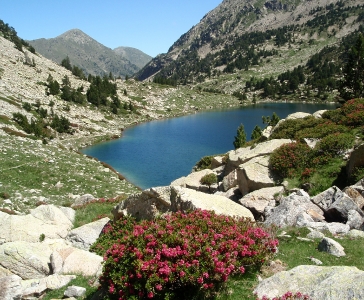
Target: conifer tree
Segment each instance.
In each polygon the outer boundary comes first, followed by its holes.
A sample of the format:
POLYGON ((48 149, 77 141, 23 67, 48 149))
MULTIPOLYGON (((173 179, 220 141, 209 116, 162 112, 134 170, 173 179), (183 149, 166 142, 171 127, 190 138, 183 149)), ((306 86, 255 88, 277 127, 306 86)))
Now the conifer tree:
POLYGON ((237 130, 237 134, 233 143, 233 144, 236 150, 237 149, 244 146, 246 142, 246 135, 244 127, 243 123, 242 125, 241 123, 237 130))

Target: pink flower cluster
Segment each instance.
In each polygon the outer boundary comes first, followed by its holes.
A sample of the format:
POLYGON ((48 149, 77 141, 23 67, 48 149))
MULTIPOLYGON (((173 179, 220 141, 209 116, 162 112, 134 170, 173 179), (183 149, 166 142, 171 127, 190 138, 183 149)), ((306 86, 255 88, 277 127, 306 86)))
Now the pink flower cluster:
POLYGON ((198 210, 187 214, 180 212, 171 215, 154 221, 144 221, 138 223, 127 217, 107 226, 93 249, 100 252, 104 249, 109 248, 104 255, 104 271, 99 283, 113 295, 118 295, 119 299, 130 299, 131 297, 164 298, 167 292, 172 293, 187 289, 207 294, 215 292, 231 275, 244 274, 246 266, 261 264, 270 255, 276 251, 278 243, 271 235, 248 220, 216 215, 214 212, 198 210))

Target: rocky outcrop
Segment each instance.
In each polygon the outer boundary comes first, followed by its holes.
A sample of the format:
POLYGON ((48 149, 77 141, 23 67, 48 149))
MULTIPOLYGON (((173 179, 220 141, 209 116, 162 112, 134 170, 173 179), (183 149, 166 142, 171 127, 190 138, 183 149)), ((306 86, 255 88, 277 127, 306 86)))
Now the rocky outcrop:
POLYGON ((0 211, 0 228, 3 228, 0 232, 0 243, 12 242, 17 241, 38 242, 42 234, 46 238, 54 239, 61 238, 65 238, 73 225, 69 218, 57 207, 53 205, 42 205, 30 211, 32 212, 27 215, 10 215, 0 211))
POLYGON ((273 187, 275 184, 274 179, 268 167, 269 163, 269 156, 265 156, 261 157, 257 157, 252 159, 247 162, 240 165, 237 170, 237 179, 238 185, 242 195, 245 195, 256 190, 264 188, 273 187))
POLYGON ((264 296, 272 298, 281 296, 287 292, 307 294, 312 300, 329 300, 338 299, 343 300, 364 299, 364 272, 354 267, 326 267, 320 266, 302 265, 287 271, 280 272, 262 281, 254 291, 260 299, 264 296))
POLYGON ((72 230, 67 234, 66 240, 70 241, 74 247, 85 250, 89 250, 90 247, 96 240, 100 235, 101 232, 104 227, 110 220, 109 218, 104 218, 99 220, 82 226, 72 230))
POLYGON ((36 299, 40 297, 48 290, 58 289, 66 285, 78 275, 96 277, 100 275, 102 268, 102 257, 86 250, 98 237, 103 227, 110 219, 106 218, 70 231, 73 225, 70 221, 74 219, 75 213, 73 209, 51 205, 41 205, 26 215, 10 215, 0 212, 1 239, 0 250, 0 299, 36 299), (76 249, 66 237, 78 246, 85 249, 76 249))
POLYGON ((312 198, 313 203, 317 204, 325 213, 325 217, 328 221, 332 221, 336 220, 340 222, 347 222, 348 220, 349 211, 352 210, 357 211, 363 218, 364 214, 363 213, 356 203, 345 193, 341 191, 338 187, 334 186, 316 196, 312 198))
POLYGON ((262 156, 266 156, 272 153, 276 149, 285 144, 293 142, 289 139, 273 139, 275 140, 270 140, 266 142, 260 143, 254 147, 249 147, 239 148, 235 150, 228 152, 228 160, 227 164, 225 168, 225 174, 229 174, 233 170, 239 167, 239 165, 243 164, 256 157, 262 156))
POLYGON ((190 189, 177 186, 171 186, 167 187, 161 187, 148 189, 139 194, 130 197, 125 200, 115 207, 113 211, 114 219, 119 219, 121 215, 131 215, 140 219, 153 219, 158 216, 178 211, 187 211, 199 209, 206 210, 212 210, 219 214, 249 218, 249 219, 254 220, 254 216, 249 210, 225 197, 224 196, 214 195, 204 193, 190 189))
POLYGON ((313 214, 320 216, 323 216, 323 211, 316 205, 311 201, 309 195, 301 190, 296 193, 293 193, 286 197, 281 200, 279 205, 273 209, 272 213, 268 216, 264 223, 266 226, 275 225, 281 227, 303 225, 303 226, 310 222, 314 222, 314 219, 310 216, 313 214))

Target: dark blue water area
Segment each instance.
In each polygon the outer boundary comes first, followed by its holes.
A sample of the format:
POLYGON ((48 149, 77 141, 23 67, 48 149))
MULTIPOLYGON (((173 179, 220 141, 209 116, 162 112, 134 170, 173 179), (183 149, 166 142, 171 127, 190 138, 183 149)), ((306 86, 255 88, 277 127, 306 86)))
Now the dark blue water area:
POLYGON ((129 181, 140 188, 145 189, 152 187, 169 185, 173 180, 189 174, 196 163, 203 157, 209 155, 223 154, 234 149, 233 142, 239 125, 243 123, 248 141, 255 126, 264 127, 261 116, 271 116, 274 112, 281 118, 298 111, 312 113, 318 110, 337 108, 332 104, 275 103, 260 103, 255 105, 243 107, 238 109, 203 112, 191 115, 170 119, 149 122, 127 128, 120 139, 102 143, 83 149, 82 152, 109 164, 125 177, 129 181))

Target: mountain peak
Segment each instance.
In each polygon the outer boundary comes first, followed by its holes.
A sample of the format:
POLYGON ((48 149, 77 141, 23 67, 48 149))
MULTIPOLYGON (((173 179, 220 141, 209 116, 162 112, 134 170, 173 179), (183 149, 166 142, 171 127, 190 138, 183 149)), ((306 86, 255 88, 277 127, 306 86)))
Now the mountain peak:
POLYGON ((69 30, 59 36, 58 37, 58 38, 62 38, 67 40, 71 40, 80 44, 83 44, 95 41, 95 40, 79 29, 72 29, 70 30, 69 30))

